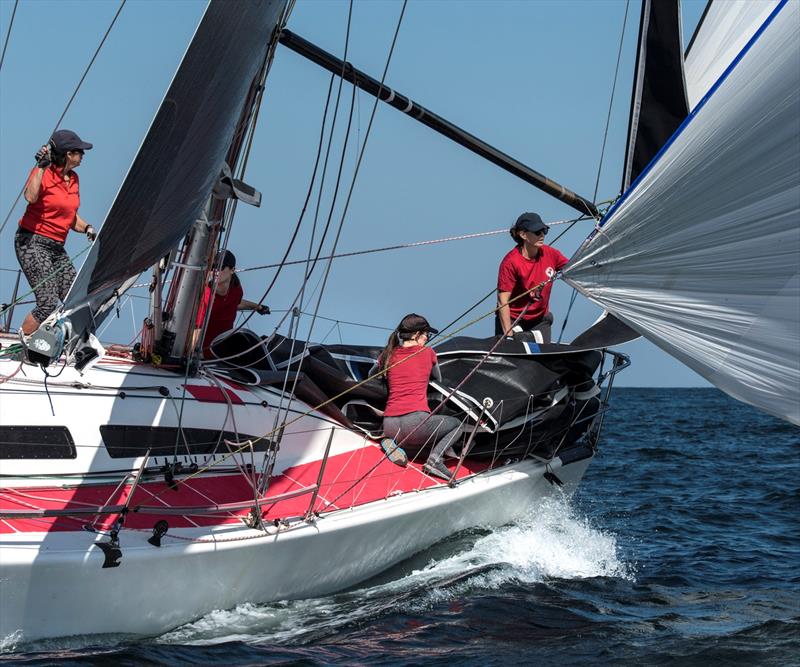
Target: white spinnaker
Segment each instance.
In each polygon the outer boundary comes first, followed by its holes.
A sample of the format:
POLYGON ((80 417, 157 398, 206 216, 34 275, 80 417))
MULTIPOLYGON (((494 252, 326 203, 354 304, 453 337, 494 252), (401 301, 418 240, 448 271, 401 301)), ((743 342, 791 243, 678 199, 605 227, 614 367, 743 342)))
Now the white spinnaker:
POLYGON ((800 1, 791 0, 780 6, 706 98, 605 220, 602 228, 579 249, 564 272, 566 281, 733 397, 800 425, 800 1))
POLYGON ((777 6, 780 0, 712 0, 694 37, 686 57, 684 66, 689 108, 691 111, 719 78, 777 6))

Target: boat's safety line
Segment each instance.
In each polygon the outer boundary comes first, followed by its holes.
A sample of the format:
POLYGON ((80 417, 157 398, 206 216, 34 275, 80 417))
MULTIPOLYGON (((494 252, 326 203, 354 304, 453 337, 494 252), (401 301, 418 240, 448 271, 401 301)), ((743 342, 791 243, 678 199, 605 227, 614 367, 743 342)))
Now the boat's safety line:
MULTIPOLYGON (((367 382, 386 374, 392 368, 400 363, 404 363, 424 350, 423 346, 419 350, 400 361, 381 369, 373 375, 349 387, 338 394, 303 412, 290 421, 282 423, 268 432, 243 443, 229 442, 230 447, 234 447, 228 455, 223 456, 220 462, 224 462, 227 458, 261 440, 272 438, 283 431, 288 426, 332 403, 358 388, 367 382)), ((498 337, 497 341, 476 365, 452 391, 457 391, 493 353, 495 349, 504 338, 498 337)), ((526 297, 559 278, 561 273, 557 272, 552 276, 510 300, 509 303, 526 297)), ((464 325, 444 338, 449 338, 453 337, 469 326, 495 313, 501 306, 497 306, 489 312, 464 325)), ((197 471, 187 476, 182 482, 209 471, 213 465, 199 467, 197 471)), ((449 396, 431 413, 432 414, 439 410, 448 400, 449 396)), ((513 324, 523 317, 528 307, 525 307, 513 324)), ((260 341, 250 349, 253 349, 264 341, 260 341)), ((398 443, 401 447, 403 443, 398 443)))
MULTIPOLYGON (((11 302, 0 304, 0 314, 1 314, 13 307, 21 304, 26 297, 35 294, 35 290, 54 278, 67 269, 66 264, 61 264, 58 268, 54 270, 26 292, 19 296, 11 302)), ((69 258, 70 263, 74 264, 75 260, 91 249, 92 245, 90 244, 69 258)))
MULTIPOLYGON (((329 260, 411 248, 457 241, 506 234, 510 231, 506 228, 496 230, 459 235, 430 240, 420 241, 336 254, 316 258, 320 260, 329 260)), ((242 273, 251 271, 262 270, 301 264, 310 264, 315 260, 299 259, 278 263, 274 263, 237 269, 235 273, 242 273)), ((573 223, 586 220, 594 220, 591 216, 583 215, 576 218, 548 222, 547 226, 553 226, 573 223)))

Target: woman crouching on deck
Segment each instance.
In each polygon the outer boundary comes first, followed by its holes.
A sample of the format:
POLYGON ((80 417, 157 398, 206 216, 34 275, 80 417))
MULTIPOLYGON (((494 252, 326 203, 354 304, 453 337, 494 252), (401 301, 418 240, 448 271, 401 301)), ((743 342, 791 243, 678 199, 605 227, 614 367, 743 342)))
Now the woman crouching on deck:
POLYGON ((396 329, 390 336, 387 345, 379 357, 378 364, 380 369, 385 369, 389 395, 383 421, 384 436, 392 438, 402 446, 421 447, 431 442, 432 448, 423 469, 425 473, 447 480, 451 479, 451 473, 443 462, 443 454, 455 441, 461 430, 460 421, 452 416, 432 415, 427 400, 428 381, 432 377, 441 380, 436 354, 432 348, 425 346, 432 334, 437 333, 422 316, 413 313, 404 317, 396 329))

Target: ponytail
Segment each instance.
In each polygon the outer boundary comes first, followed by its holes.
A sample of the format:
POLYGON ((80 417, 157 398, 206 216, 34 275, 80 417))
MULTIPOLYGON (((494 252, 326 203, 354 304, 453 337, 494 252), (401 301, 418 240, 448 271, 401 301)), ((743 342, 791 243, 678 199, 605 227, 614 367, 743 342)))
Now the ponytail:
POLYGON ((419 332, 400 332, 399 327, 390 334, 386 345, 379 355, 377 362, 379 369, 384 370, 388 367, 392 355, 395 349, 400 346, 403 341, 410 340, 419 332))
POLYGON ((379 369, 384 370, 388 367, 391 356, 396 348, 400 345, 400 337, 401 335, 396 328, 389 336, 386 345, 379 355, 377 362, 379 369))

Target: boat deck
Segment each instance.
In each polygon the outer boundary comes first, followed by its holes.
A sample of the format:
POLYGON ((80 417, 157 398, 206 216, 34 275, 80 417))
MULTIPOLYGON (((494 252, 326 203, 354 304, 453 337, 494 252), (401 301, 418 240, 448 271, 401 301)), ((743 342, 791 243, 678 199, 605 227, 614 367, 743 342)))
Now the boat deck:
MULTIPOLYGON (((197 507, 214 508, 229 503, 247 503, 253 496, 252 483, 240 473, 206 474, 176 478, 177 489, 170 488, 165 481, 141 481, 130 500, 131 485, 81 483, 76 486, 9 488, 0 489, 0 512, 14 510, 84 510, 101 506, 127 505, 130 510, 125 519, 125 528, 150 530, 158 519, 167 519, 171 529, 221 526, 239 523, 251 512, 249 508, 231 511, 221 507, 211 512, 193 512, 197 507), (178 514, 139 513, 136 506, 162 507, 167 508, 186 508, 185 512, 178 514)), ((398 494, 426 489, 447 483, 422 472, 420 463, 411 462, 404 468, 389 461, 379 446, 369 444, 351 452, 329 457, 313 508, 315 512, 322 513, 362 505, 398 494)), ((267 496, 261 502, 263 519, 271 521, 306 515, 312 498, 311 492, 285 499, 277 497, 314 486, 319 476, 320 460, 289 468, 271 479, 267 496)), ((116 512, 109 514, 87 514, 68 516, 0 519, 0 534, 83 530, 87 525, 99 530, 108 530, 120 515, 116 512)), ((466 460, 456 477, 460 479, 490 468, 490 462, 466 460)), ((450 459, 448 467, 452 472, 458 460, 450 459)))

